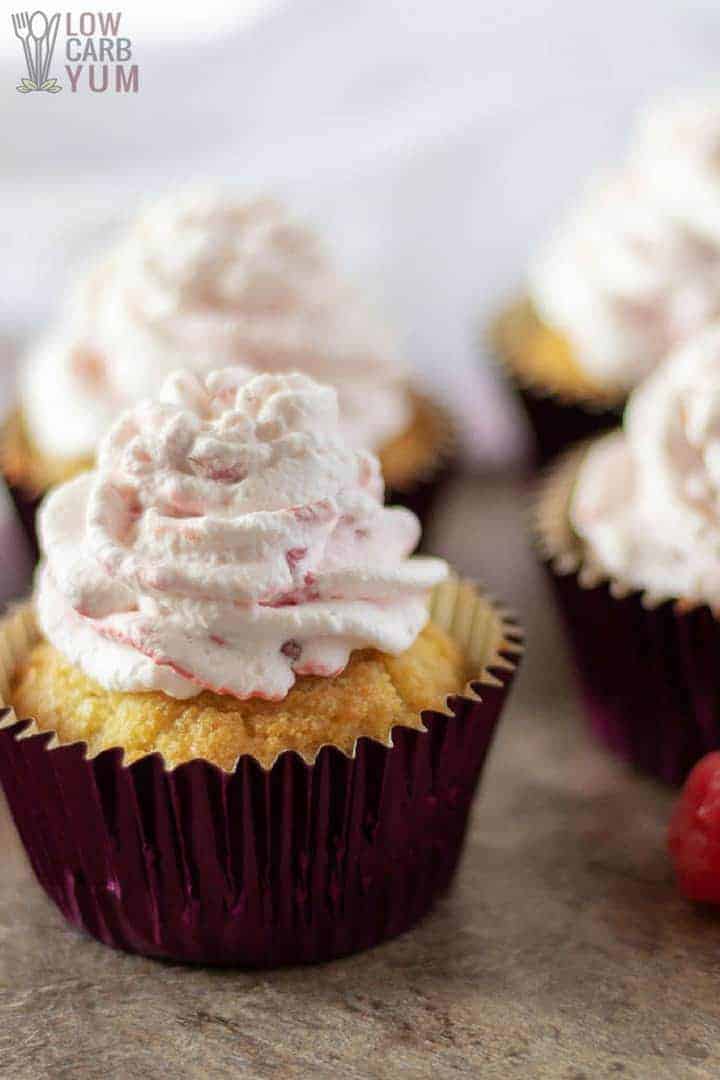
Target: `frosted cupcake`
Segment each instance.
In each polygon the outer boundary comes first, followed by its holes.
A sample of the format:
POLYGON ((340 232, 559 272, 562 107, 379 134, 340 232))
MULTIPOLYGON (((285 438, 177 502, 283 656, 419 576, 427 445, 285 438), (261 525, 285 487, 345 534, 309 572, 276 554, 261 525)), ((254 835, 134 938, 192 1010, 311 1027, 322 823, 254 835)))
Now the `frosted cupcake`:
POLYGON ((378 459, 349 445, 342 434, 335 391, 300 374, 255 375, 236 367, 202 377, 187 373, 169 376, 158 403, 147 401, 122 414, 102 443, 96 467, 52 492, 41 513, 42 559, 33 606, 0 625, 0 696, 13 706, 0 721, 0 779, 38 878, 69 919, 109 944, 150 955, 202 962, 262 965, 327 958, 370 945, 411 925, 451 880, 472 797, 509 682, 517 636, 498 611, 453 577, 442 560, 411 556, 421 531, 408 509, 385 507, 378 459))
POLYGON ((630 397, 623 430, 608 434, 567 456, 547 479, 540 497, 540 533, 574 645, 586 703, 594 728, 610 746, 639 767, 673 783, 680 783, 695 762, 709 750, 720 748, 720 629, 717 621, 720 610, 720 324, 676 352, 630 397))
POLYGON ((520 395, 536 436, 539 459, 545 461, 571 442, 616 425, 628 393, 655 369, 669 351, 685 342, 720 314, 720 94, 705 92, 661 101, 641 115, 627 161, 618 169, 590 185, 579 206, 560 227, 530 271, 527 296, 503 314, 494 328, 495 349, 520 395))
POLYGON ((343 424, 351 444, 378 453, 393 497, 419 510, 426 511, 446 461, 451 434, 447 416, 412 388, 391 336, 357 294, 340 277, 314 233, 291 218, 281 206, 268 200, 241 203, 217 193, 193 194, 167 199, 146 212, 123 240, 75 291, 62 326, 30 355, 22 377, 20 409, 4 433, 3 469, 17 490, 30 499, 92 464, 99 440, 121 410, 158 391, 166 374, 180 367, 202 375, 215 368, 239 363, 264 372, 300 370, 335 387, 338 394, 343 424))

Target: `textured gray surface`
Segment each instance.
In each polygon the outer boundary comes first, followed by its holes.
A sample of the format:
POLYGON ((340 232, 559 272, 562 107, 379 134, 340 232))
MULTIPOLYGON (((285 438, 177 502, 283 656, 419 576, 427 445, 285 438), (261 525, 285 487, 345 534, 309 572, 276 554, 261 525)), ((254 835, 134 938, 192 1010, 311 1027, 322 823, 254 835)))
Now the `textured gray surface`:
POLYGON ((675 894, 664 852, 664 830, 671 799, 665 791, 624 771, 591 744, 580 726, 566 657, 543 583, 536 572, 523 535, 525 498, 517 484, 502 488, 475 480, 456 486, 434 546, 518 606, 528 631, 529 652, 487 770, 459 878, 451 896, 414 932, 373 952, 324 967, 257 974, 196 970, 160 965, 109 951, 67 929, 32 881, 3 810, 0 819, 0 1077, 14 1080, 124 1078, 308 1077, 545 1077, 593 1080, 600 1077, 707 1078, 720 1076, 720 918, 694 910, 675 894))

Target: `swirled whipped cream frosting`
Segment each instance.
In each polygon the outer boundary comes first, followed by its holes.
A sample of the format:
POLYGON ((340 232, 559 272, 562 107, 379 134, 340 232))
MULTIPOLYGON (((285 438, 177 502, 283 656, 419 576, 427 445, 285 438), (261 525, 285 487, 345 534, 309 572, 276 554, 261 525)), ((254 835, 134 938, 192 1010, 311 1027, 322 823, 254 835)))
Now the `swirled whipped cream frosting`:
POLYGON ((357 294, 341 278, 314 233, 291 218, 282 206, 272 200, 238 201, 220 192, 195 192, 169 198, 148 209, 117 247, 77 285, 59 331, 30 354, 22 382, 22 408, 33 441, 43 452, 60 457, 91 455, 107 427, 107 418, 147 396, 156 395, 168 373, 180 368, 202 374, 237 363, 262 371, 300 370, 337 388, 346 434, 353 444, 374 450, 406 428, 411 420, 405 373, 390 335, 357 294), (73 427, 58 404, 59 392, 72 416, 83 420, 73 427))
POLYGON ((125 691, 160 690, 176 698, 190 698, 205 689, 239 698, 283 699, 300 674, 333 675, 345 668, 352 650, 371 647, 396 655, 410 647, 427 621, 429 590, 448 575, 443 560, 410 556, 419 539, 420 525, 410 510, 383 507, 383 484, 377 460, 370 452, 349 447, 340 430, 336 392, 303 374, 256 374, 235 366, 203 377, 188 372, 169 375, 157 401, 146 400, 120 416, 101 444, 96 468, 51 492, 39 516, 43 559, 36 583, 36 607, 43 634, 66 658, 107 689, 125 691))
POLYGON ((581 201, 551 239, 547 247, 530 271, 530 298, 541 320, 568 339, 576 361, 589 377, 602 384, 631 389, 654 368, 671 349, 683 343, 720 314, 720 92, 705 91, 662 100, 642 113, 626 161, 616 170, 592 182, 581 201))
POLYGON ((720 607, 720 324, 715 325, 670 356, 631 396, 625 415, 624 430, 600 439, 588 452, 577 478, 571 506, 571 524, 585 543, 588 561, 612 579, 632 588, 644 590, 653 599, 678 598, 720 607))

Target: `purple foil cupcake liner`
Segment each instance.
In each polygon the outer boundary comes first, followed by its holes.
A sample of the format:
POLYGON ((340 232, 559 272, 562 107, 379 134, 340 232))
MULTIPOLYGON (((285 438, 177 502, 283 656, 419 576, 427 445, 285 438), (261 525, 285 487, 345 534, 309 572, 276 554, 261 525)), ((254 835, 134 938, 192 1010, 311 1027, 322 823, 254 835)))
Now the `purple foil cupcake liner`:
POLYGON ((532 433, 536 466, 542 468, 558 455, 574 444, 617 427, 622 417, 622 407, 593 410, 523 386, 508 378, 516 397, 520 402, 532 433))
POLYGON ((30 587, 34 560, 31 556, 24 530, 15 511, 14 505, 9 496, 4 481, 0 475, 0 610, 9 601, 26 595, 30 587))
POLYGON ((39 549, 36 527, 36 515, 42 496, 31 495, 15 484, 8 482, 7 487, 16 512, 24 530, 33 560, 33 562, 37 561, 39 549))
MULTIPOLYGON (((125 766, 119 748, 88 759, 85 744, 57 745, 52 736, 7 709, 0 715, 0 776, 14 820, 40 884, 70 922, 110 946, 150 956, 186 962, 261 967, 326 960, 370 947, 409 928, 449 885, 462 847, 470 806, 512 677, 519 649, 517 631, 477 596, 471 613, 466 603, 453 606, 452 623, 470 633, 474 621, 487 638, 490 612, 499 630, 479 680, 448 701, 448 713, 423 712, 426 732, 398 726, 392 733, 392 746, 361 737, 351 758, 334 747, 323 747, 312 764, 287 751, 267 770, 246 754, 230 774, 201 759, 168 770, 157 753, 125 766)), ((19 660, 17 646, 9 648, 5 645, 13 666, 19 660)))
POLYGON ((544 561, 569 636, 583 700, 593 733, 611 750, 638 769, 673 785, 681 785, 694 764, 708 752, 720 748, 720 624, 708 606, 691 606, 669 600, 651 607, 644 594, 603 578, 583 565, 582 547, 569 526, 568 503, 584 449, 570 453, 546 479, 538 505, 538 530, 544 561))

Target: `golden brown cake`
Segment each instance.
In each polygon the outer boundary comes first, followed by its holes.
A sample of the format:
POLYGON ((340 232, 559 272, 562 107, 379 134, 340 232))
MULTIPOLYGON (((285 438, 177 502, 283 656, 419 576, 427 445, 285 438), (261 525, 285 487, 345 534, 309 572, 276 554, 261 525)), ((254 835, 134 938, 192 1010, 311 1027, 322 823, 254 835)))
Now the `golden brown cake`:
POLYGON ((0 469, 8 481, 33 497, 44 494, 50 487, 68 480, 92 467, 92 458, 71 458, 49 457, 36 447, 29 436, 20 411, 15 411, 0 429, 0 469))
POLYGON ((412 422, 408 428, 381 448, 378 454, 387 487, 397 491, 407 491, 417 482, 434 471, 445 459, 454 437, 452 422, 446 413, 427 398, 411 391, 410 396, 413 409, 412 422))
POLYGON ((40 510, 42 555, 33 601, 0 623, 0 778, 38 878, 66 915, 107 944, 156 957, 207 964, 262 966, 319 961, 367 947, 410 926, 451 882, 462 846, 469 808, 492 739, 520 643, 500 612, 452 574, 444 560, 414 554, 422 529, 410 508, 386 506, 378 458, 346 443, 336 390, 297 372, 258 375, 236 366, 206 375, 178 371, 168 377, 156 402, 146 400, 117 421, 102 443, 95 468, 50 492, 40 510))
POLYGON ((355 651, 345 671, 334 678, 303 676, 283 700, 275 702, 254 698, 244 701, 207 692, 189 700, 176 700, 160 692, 126 693, 110 692, 97 685, 45 641, 36 645, 19 667, 10 699, 19 717, 34 717, 40 729, 55 731, 61 742, 87 741, 90 754, 122 745, 128 762, 158 750, 171 767, 194 758, 204 758, 229 771, 241 754, 251 754, 267 768, 282 750, 294 749, 310 761, 324 744, 332 744, 350 754, 358 737, 369 736, 386 743, 394 725, 422 727, 420 712, 426 708, 443 708, 448 694, 462 691, 468 675, 458 644, 439 628, 430 623, 406 652, 396 658, 371 650, 355 651))
POLYGON ((497 319, 492 330, 492 341, 495 353, 515 380, 523 387, 554 396, 569 403, 589 404, 599 406, 618 405, 626 398, 626 391, 612 385, 602 385, 587 374, 575 360, 571 346, 565 337, 545 324, 538 316, 529 300, 523 299, 510 306, 497 319))

